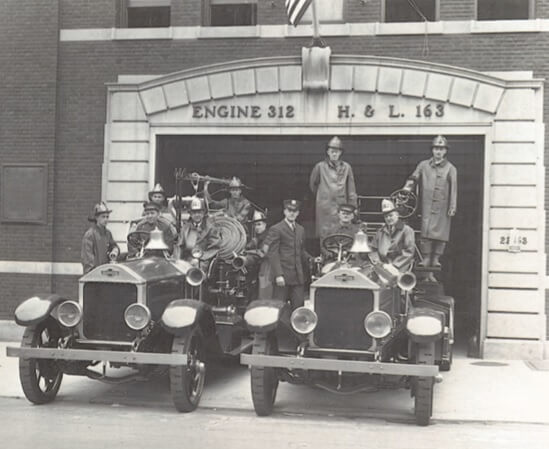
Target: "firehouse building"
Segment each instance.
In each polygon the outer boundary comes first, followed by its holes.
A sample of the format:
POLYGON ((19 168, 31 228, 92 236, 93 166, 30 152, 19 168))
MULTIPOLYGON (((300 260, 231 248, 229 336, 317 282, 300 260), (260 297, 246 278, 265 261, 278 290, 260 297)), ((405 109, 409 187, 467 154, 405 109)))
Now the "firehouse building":
POLYGON ((173 196, 175 167, 223 179, 238 175, 251 189, 244 194, 268 210, 271 224, 281 217, 281 201, 289 196, 305 201, 300 219, 309 235, 314 237, 314 199, 307 186, 311 167, 324 157, 325 143, 335 134, 345 143, 344 159, 352 164, 359 195, 385 196, 401 187, 418 162, 429 157, 432 137, 441 133, 449 140, 448 158, 458 169, 458 206, 441 274, 447 293, 456 298, 458 341, 476 341, 482 358, 548 358, 546 240, 546 124, 549 116, 543 85, 549 77, 549 0, 416 0, 421 16, 404 0, 320 0, 321 35, 328 49, 309 51, 312 28, 307 18, 296 28, 288 26, 283 0, 51 0, 7 0, 0 3, 0 155, 0 320, 9 328, 15 306, 35 293, 50 291, 75 298, 80 266, 80 244, 93 204, 103 199, 113 211, 109 227, 123 249, 129 220, 141 215, 143 201, 157 181, 173 196))

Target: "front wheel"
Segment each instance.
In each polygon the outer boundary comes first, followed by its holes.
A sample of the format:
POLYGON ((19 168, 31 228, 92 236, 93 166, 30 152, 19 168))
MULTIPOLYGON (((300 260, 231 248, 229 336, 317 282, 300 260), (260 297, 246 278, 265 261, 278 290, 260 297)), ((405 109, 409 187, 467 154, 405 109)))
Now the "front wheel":
POLYGON ((416 425, 425 426, 429 425, 432 414, 433 402, 433 395, 434 377, 417 377, 415 380, 415 390, 414 394, 415 398, 415 411, 416 425))
MULTIPOLYGON (((271 414, 275 400, 279 381, 275 368, 269 367, 262 367, 252 366, 251 371, 251 381, 252 399, 255 411, 258 416, 267 416, 271 414)), ((253 342, 252 354, 257 355, 275 355, 277 352, 277 344, 276 337, 272 334, 256 334, 253 342)))
MULTIPOLYGON (((53 401, 57 395, 63 378, 63 373, 59 367, 57 361, 48 359, 19 358, 19 373, 21 385, 26 398, 31 402, 35 404, 44 404, 53 401)), ((44 321, 26 328, 24 332, 21 344, 21 348, 57 348, 59 339, 61 338, 61 331, 57 322, 50 318, 44 321)))
POLYGON ((170 387, 173 401, 176 408, 179 412, 190 412, 196 409, 200 400, 204 385, 205 380, 206 370, 203 360, 203 342, 202 335, 198 327, 194 327, 183 334, 185 335, 174 337, 172 345, 172 353, 181 354, 186 354, 187 358, 187 365, 170 366, 170 387))

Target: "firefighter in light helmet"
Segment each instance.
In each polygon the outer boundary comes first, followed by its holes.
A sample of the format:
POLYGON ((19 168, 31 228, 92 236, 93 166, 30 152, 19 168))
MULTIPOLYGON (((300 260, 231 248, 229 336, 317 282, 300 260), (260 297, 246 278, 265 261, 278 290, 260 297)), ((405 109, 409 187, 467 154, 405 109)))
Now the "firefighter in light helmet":
POLYGON ((445 137, 438 135, 433 139, 431 147, 432 157, 419 163, 402 189, 411 190, 419 185, 422 217, 420 247, 423 258, 422 265, 440 268, 440 258, 443 254, 449 238, 451 221, 457 210, 457 194, 458 188, 457 171, 454 165, 447 160, 448 143, 445 137))
POLYGON ((250 201, 242 195, 243 183, 239 178, 234 177, 229 181, 228 188, 230 196, 220 201, 212 200, 208 190, 209 182, 204 183, 204 187, 205 195, 210 207, 213 209, 223 209, 227 215, 236 219, 243 224, 247 221, 252 208, 250 201))
POLYGON ((215 251, 219 248, 220 240, 220 236, 219 231, 207 215, 204 201, 198 197, 194 197, 191 201, 189 208, 190 218, 183 223, 180 236, 178 243, 181 249, 181 257, 185 258, 190 255, 195 248, 199 248, 207 256, 215 254, 215 251))
POLYGON ((118 246, 114 240, 111 232, 107 227, 108 222, 111 211, 104 202, 95 204, 92 215, 87 219, 93 223, 83 236, 81 248, 81 259, 84 275, 97 266, 107 263, 111 260, 115 260, 118 256, 120 251, 118 246))

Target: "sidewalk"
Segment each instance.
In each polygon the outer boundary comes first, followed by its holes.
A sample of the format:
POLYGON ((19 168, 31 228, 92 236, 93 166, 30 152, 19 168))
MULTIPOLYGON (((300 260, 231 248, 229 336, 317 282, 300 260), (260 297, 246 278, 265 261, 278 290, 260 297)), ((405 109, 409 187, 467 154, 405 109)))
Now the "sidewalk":
MULTIPOLYGON (((542 371, 533 369, 523 361, 494 361, 466 358, 464 354, 457 353, 454 358, 454 363, 450 372, 442 373, 444 380, 435 386, 433 421, 462 421, 536 423, 549 424, 549 370, 542 371)), ((386 390, 349 396, 340 396, 317 389, 280 383, 274 413, 329 416, 362 416, 409 421, 413 420, 413 403, 408 390, 386 390)), ((157 381, 136 384, 110 385, 76 376, 65 376, 60 392, 60 400, 80 402, 84 406, 88 403, 120 404, 139 407, 160 407, 170 409, 172 404, 167 382, 157 381)), ((246 368, 236 366, 209 368, 207 382, 200 406, 212 409, 230 409, 253 414, 250 392, 249 372, 246 368)), ((14 346, 18 343, 0 343, 0 397, 24 398, 19 382, 17 358, 6 358, 6 345, 14 346)), ((549 369, 549 361, 539 362, 542 368, 549 369)))

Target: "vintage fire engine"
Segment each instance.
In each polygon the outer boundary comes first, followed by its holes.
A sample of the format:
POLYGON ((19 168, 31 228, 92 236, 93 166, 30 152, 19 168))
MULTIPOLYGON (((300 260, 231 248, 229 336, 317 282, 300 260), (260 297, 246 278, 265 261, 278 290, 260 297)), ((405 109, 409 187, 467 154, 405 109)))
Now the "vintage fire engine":
POLYGON ((366 234, 360 231, 354 239, 346 235, 329 235, 323 242, 324 249, 336 254, 336 260, 323 265, 311 284, 309 304, 292 311, 288 304, 275 301, 253 301, 245 312, 245 319, 254 337, 252 354, 241 354, 241 362, 251 367, 252 400, 256 413, 261 417, 272 413, 279 382, 313 385, 338 393, 359 392, 367 388, 402 387, 409 388, 415 402, 415 418, 418 425, 428 425, 432 414, 434 386, 441 378, 438 371, 450 368, 453 338, 453 299, 443 295, 441 286, 417 284, 415 274, 411 272, 398 274, 381 264, 373 264, 367 256, 370 251, 366 234), (391 305, 382 309, 382 303, 391 305))
POLYGON ((20 358, 19 367, 21 385, 28 400, 36 404, 43 404, 55 400, 64 374, 81 375, 110 382, 144 379, 163 371, 169 371, 172 399, 177 410, 188 413, 198 406, 204 384, 207 360, 218 357, 237 356, 252 346, 243 315, 254 291, 253 254, 245 253, 246 231, 237 220, 221 215, 214 218, 214 224, 220 229, 222 238, 219 248, 207 255, 197 248, 187 260, 174 259, 165 252, 167 247, 159 230, 130 232, 128 239, 141 249, 135 259, 101 265, 79 279, 79 299, 65 298, 55 294, 40 294, 26 300, 15 311, 16 324, 26 327, 20 347, 8 347, 7 354, 20 358), (131 368, 131 372, 114 376, 119 368, 131 368))

